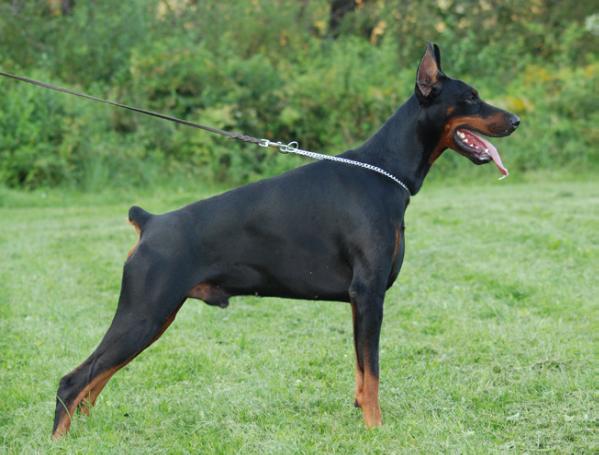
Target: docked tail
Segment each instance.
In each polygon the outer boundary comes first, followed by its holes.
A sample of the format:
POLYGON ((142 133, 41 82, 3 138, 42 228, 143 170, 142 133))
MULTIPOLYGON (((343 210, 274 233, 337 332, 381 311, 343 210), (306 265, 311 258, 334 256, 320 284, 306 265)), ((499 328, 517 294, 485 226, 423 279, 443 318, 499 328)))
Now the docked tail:
POLYGON ((129 210, 128 216, 129 222, 135 226, 139 231, 143 231, 144 227, 148 221, 153 215, 145 210, 138 206, 132 206, 129 210))

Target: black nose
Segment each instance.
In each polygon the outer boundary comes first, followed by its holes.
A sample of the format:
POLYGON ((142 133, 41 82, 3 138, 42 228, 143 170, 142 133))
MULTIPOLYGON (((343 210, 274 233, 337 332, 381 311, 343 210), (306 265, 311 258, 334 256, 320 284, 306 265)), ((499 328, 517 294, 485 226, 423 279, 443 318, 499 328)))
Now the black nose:
POLYGON ((520 122, 520 118, 516 115, 512 114, 511 118, 511 122, 513 127, 516 128, 519 126, 520 122))

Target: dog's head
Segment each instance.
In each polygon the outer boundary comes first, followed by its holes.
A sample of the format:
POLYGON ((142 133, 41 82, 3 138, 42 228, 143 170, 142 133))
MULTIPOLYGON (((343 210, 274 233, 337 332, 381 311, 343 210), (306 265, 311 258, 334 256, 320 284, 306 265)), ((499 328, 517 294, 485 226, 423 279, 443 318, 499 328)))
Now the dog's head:
POLYGON ((516 115, 493 106, 483 101, 475 88, 459 80, 446 76, 441 69, 440 49, 437 45, 429 43, 417 71, 415 94, 422 107, 422 114, 426 120, 422 125, 432 125, 433 131, 421 131, 424 136, 430 133, 430 137, 440 137, 430 157, 429 162, 434 162, 446 148, 450 148, 465 156, 477 165, 493 161, 504 176, 508 176, 508 171, 503 165, 497 149, 481 135, 497 137, 510 135, 518 127, 520 120, 516 115))

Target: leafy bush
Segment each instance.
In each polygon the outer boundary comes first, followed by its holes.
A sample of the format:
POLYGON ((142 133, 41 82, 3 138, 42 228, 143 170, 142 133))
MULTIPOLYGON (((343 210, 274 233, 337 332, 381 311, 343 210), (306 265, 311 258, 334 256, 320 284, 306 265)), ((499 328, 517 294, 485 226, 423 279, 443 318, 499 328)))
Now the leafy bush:
MULTIPOLYGON (((39 182, 54 184, 61 182, 68 173, 68 146, 64 141, 64 131, 66 122, 64 100, 48 92, 43 93, 28 86, 3 83, 0 87, 0 154, 0 181, 12 186, 33 186, 39 182)), ((43 73, 35 73, 35 76, 43 77, 43 73)))
MULTIPOLYGON (((540 168, 579 170, 598 165, 596 92, 599 62, 592 50, 598 36, 589 19, 594 4, 584 1, 571 8, 548 0, 536 0, 525 12, 512 0, 489 10, 487 1, 469 0, 456 5, 440 1, 408 2, 398 9, 396 3, 376 0, 357 2, 353 12, 347 14, 333 35, 328 24, 329 2, 322 0, 283 3, 277 0, 206 2, 151 0, 77 2, 71 12, 60 12, 60 2, 14 0, 0 5, 0 53, 3 69, 164 112, 217 127, 280 140, 300 140, 302 147, 334 154, 356 145, 370 135, 413 90, 415 68, 427 40, 436 40, 442 46, 444 67, 449 74, 473 82, 485 98, 520 115, 524 124, 517 134, 501 144, 512 169, 523 171, 540 168)), ((0 82, 0 183, 24 188, 63 184, 92 189, 107 185, 142 185, 155 180, 182 175, 237 183, 280 172, 300 162, 261 148, 252 148, 202 132, 4 80, 0 82)), ((455 154, 448 154, 437 164, 437 174, 452 175, 464 168, 455 154)))

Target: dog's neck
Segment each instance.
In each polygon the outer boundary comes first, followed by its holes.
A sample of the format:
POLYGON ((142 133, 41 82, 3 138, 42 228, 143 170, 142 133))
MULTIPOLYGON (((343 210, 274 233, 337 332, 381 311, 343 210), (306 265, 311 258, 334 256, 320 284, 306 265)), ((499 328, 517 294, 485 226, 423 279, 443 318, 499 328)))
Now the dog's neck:
POLYGON ((358 148, 348 153, 348 157, 352 155, 355 159, 379 166, 404 182, 408 187, 413 196, 418 192, 431 166, 430 158, 439 141, 440 131, 429 127, 424 131, 422 125, 426 123, 423 118, 424 112, 414 94, 399 108, 371 138, 358 148))

